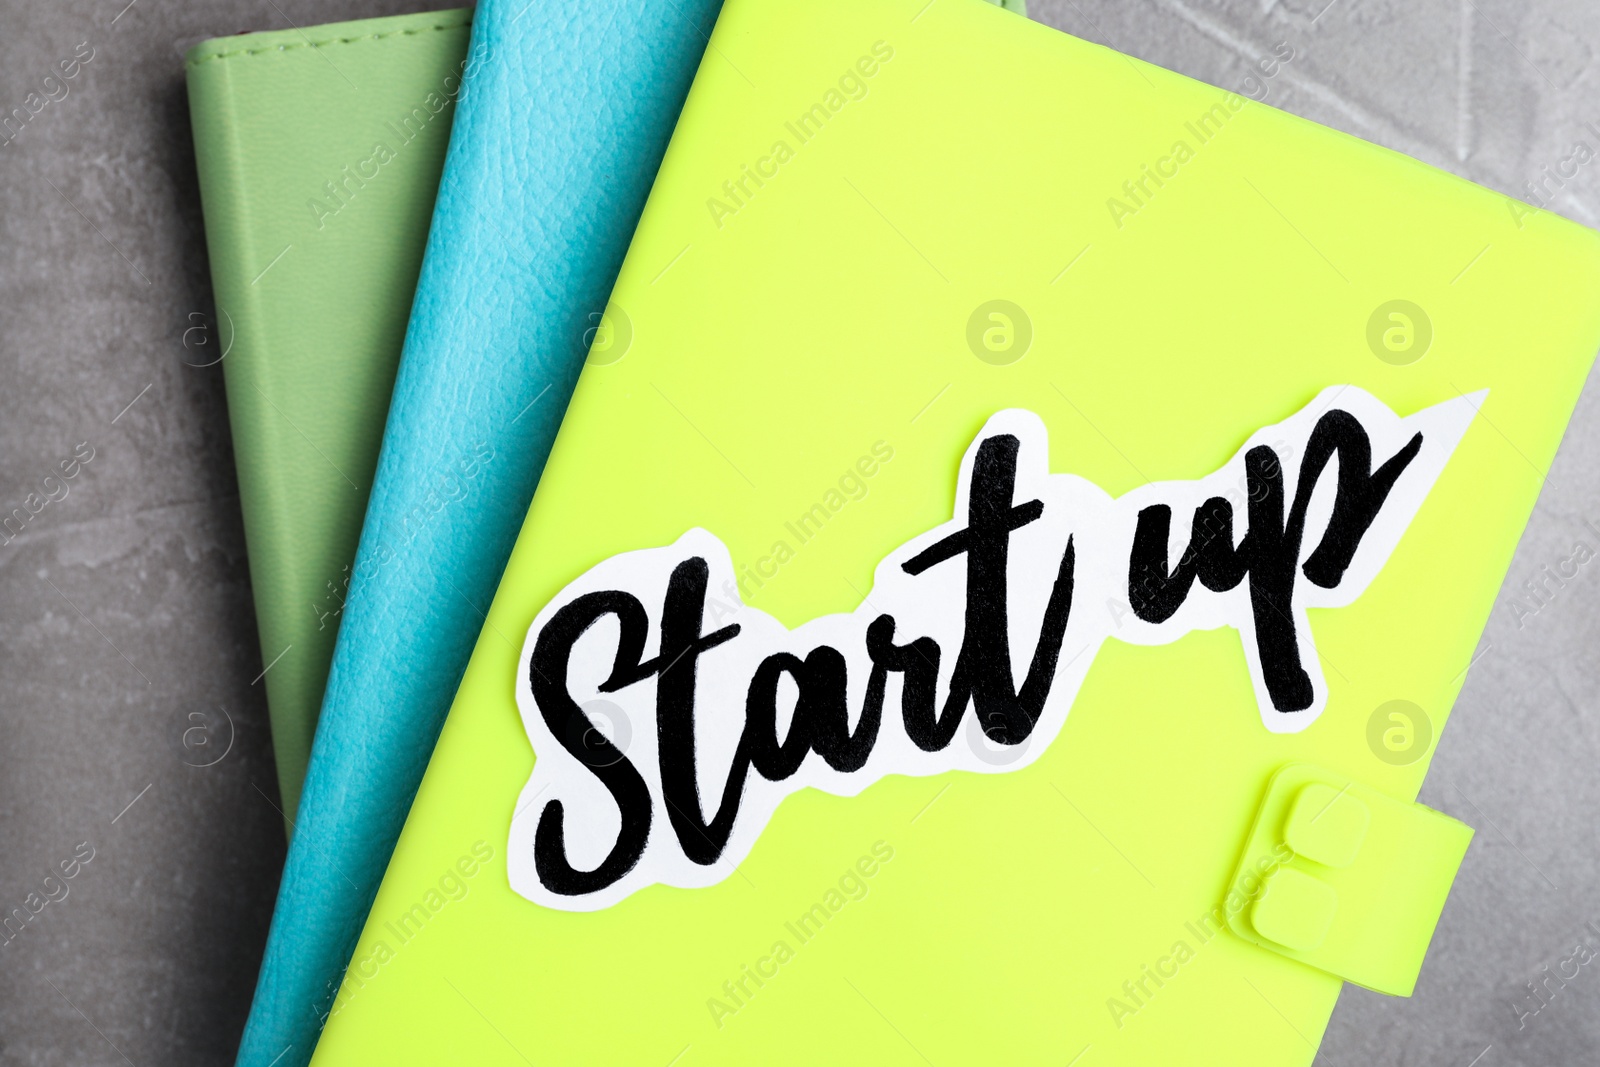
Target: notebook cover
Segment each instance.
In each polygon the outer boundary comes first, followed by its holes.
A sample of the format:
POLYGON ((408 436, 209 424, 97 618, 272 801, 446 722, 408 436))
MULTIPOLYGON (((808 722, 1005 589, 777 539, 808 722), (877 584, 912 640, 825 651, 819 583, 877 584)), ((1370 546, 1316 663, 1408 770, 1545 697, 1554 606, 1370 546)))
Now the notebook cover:
POLYGON ((309 1058, 493 593, 715 17, 715 0, 656 5, 563 0, 547 3, 487 3, 474 15, 472 71, 457 102, 455 123, 298 817, 239 1064, 290 1067, 309 1058))
POLYGON ((292 827, 359 534, 466 55, 470 17, 467 11, 446 11, 220 38, 197 45, 186 55, 189 95, 217 314, 212 323, 191 315, 183 358, 196 366, 220 365, 225 378, 254 596, 282 808, 292 827))
MULTIPOLYGON (((1431 753, 1600 340, 1600 244, 1595 234, 1369 144, 967 0, 823 0, 806 6, 728 0, 611 298, 632 329, 597 339, 318 1050, 315 1063, 842 1063, 1311 1064, 1342 982, 1212 924, 1273 778, 1288 764, 1319 764, 1411 811, 1431 753), (943 748, 911 749, 900 721, 918 650, 902 651, 877 724, 884 753, 840 736, 865 718, 864 622, 894 616, 894 645, 937 634, 939 698, 951 689, 963 611, 1009 580, 1014 681, 1030 671, 1062 573, 1076 574, 1064 644, 1035 732, 993 736, 968 706, 943 748), (1328 477, 1296 513, 1333 546, 1289 559, 1291 628, 1267 611, 1252 634, 1253 585, 1212 557, 1165 630, 1131 563, 1183 547, 1203 490, 1240 503, 1235 519, 1266 568, 1283 473, 1306 470, 1315 423, 1359 440, 1395 479, 1366 527, 1328 477), (805 676, 812 745, 796 772, 766 716, 797 718, 795 682, 758 715, 756 659, 771 649, 789 678, 805 676), (1369 731, 1389 701, 1407 700, 1433 729, 1407 753, 1369 731), (1010 564, 968 572, 971 525, 1014 528, 1010 564), (1006 483, 1005 438, 1016 441, 1014 511, 972 505, 974 487, 1006 483), (1128 507, 1174 500, 1170 537, 1138 535, 1128 507), (754 750, 765 763, 733 786, 723 781, 754 750), (1327 568, 1348 548, 1350 586, 1327 568), (830 703, 843 658, 849 699, 830 703), (690 738, 701 759, 685 783, 690 738)), ((998 664, 991 602, 969 631, 968 681, 998 664)))

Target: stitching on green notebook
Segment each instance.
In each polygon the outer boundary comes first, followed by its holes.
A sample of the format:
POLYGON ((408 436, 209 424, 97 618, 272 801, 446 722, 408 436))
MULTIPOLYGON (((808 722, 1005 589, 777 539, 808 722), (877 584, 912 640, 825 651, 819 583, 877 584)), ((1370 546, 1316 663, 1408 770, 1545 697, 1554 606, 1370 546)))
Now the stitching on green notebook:
POLYGON ((468 19, 463 22, 403 29, 384 33, 280 45, 265 48, 243 49, 227 52, 209 54, 188 61, 186 66, 195 67, 207 62, 235 57, 279 53, 310 47, 324 47, 337 44, 350 44, 387 39, 395 36, 424 34, 430 32, 469 28, 472 20, 468 19))

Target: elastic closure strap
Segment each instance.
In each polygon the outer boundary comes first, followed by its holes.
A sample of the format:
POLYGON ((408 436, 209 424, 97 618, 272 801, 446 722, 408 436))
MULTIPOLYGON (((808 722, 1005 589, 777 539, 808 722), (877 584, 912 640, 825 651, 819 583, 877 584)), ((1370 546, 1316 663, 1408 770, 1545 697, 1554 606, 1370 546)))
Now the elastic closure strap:
POLYGON ((1274 774, 1231 885, 1260 882, 1248 905, 1228 912, 1228 923, 1234 934, 1261 947, 1383 994, 1411 996, 1446 897, 1474 832, 1469 826, 1420 804, 1403 802, 1322 767, 1292 763, 1274 774))

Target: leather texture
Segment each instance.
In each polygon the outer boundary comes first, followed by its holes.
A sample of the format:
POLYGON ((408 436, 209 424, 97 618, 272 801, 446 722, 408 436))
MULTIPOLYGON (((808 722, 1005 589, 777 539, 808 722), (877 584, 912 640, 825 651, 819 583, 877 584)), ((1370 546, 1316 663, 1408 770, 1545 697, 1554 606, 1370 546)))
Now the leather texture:
POLYGON ((589 331, 606 301, 720 6, 716 0, 640 4, 621 0, 489 0, 477 9, 464 84, 318 730, 260 978, 237 1062, 243 1067, 296 1067, 307 1062, 393 848, 522 520, 590 341, 589 331))
POLYGON ((223 38, 197 45, 187 56, 187 77, 217 315, 213 323, 192 315, 185 338, 185 361, 224 374, 261 648, 283 813, 292 826, 337 632, 448 139, 453 79, 459 75, 471 28, 468 11, 449 11, 223 38))

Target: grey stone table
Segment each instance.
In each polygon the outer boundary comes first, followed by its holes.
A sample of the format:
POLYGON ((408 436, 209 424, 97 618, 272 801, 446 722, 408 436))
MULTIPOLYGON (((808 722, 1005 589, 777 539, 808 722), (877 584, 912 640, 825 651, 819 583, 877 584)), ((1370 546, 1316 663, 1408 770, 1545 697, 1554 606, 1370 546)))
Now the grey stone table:
MULTIPOLYGON (((185 346, 185 331, 205 321, 211 302, 180 59, 186 45, 206 36, 417 10, 395 0, 93 0, 0 0, 0 112, 19 105, 59 60, 92 53, 75 78, 0 150, 0 514, 9 513, 67 460, 78 472, 23 529, 0 532, 0 913, 38 893, 51 899, 20 934, 0 944, 0 1064, 14 1065, 228 1064, 246 1011, 284 852, 221 379, 185 346)), ((1347 988, 1316 1062, 1327 1064, 1547 1065, 1600 1063, 1600 959, 1555 980, 1578 941, 1600 949, 1600 775, 1600 567, 1588 567, 1537 602, 1518 595, 1581 542, 1600 549, 1600 395, 1583 398, 1434 763, 1422 800, 1479 828, 1413 999, 1390 999, 1347 988)), ((1033 18, 1409 153, 1512 195, 1534 195, 1578 222, 1600 224, 1600 167, 1563 166, 1580 140, 1600 154, 1600 5, 1494 0, 1033 0, 1033 18), (1296 58, 1267 80, 1255 64, 1286 42, 1296 58)))

